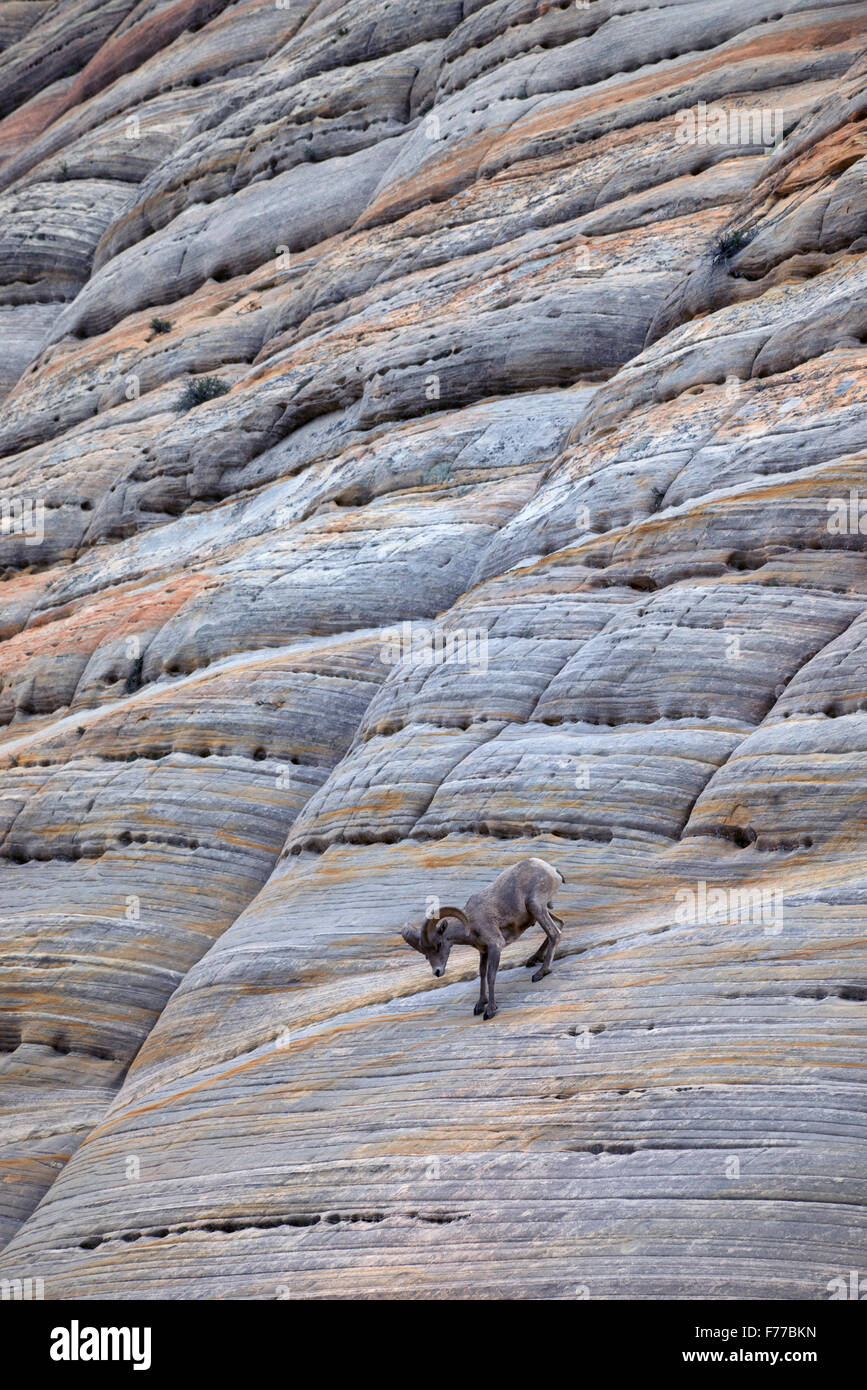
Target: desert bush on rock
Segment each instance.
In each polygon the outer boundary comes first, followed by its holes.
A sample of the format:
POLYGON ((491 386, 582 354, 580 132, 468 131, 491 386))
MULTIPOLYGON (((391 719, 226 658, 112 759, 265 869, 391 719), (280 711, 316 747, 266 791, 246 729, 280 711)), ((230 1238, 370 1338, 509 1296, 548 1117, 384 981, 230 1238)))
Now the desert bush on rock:
POLYGON ((755 238, 758 228, 754 226, 734 229, 722 234, 714 243, 713 260, 714 264, 721 264, 727 262, 743 249, 755 238))
POLYGON ((177 400, 175 408, 179 412, 185 412, 207 401, 227 393, 229 389, 228 384, 221 379, 214 377, 206 377, 189 382, 177 400))

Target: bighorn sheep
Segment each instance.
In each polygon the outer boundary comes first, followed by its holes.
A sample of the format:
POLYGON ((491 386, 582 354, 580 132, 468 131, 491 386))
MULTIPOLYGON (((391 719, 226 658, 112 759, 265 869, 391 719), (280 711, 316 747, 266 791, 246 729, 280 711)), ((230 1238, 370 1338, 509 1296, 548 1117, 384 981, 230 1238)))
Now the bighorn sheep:
POLYGON ((550 912, 552 896, 566 880, 561 873, 541 858, 526 858, 502 872, 489 887, 472 895, 463 908, 440 907, 435 914, 427 916, 420 928, 405 926, 401 935, 411 947, 425 955, 435 976, 443 976, 452 945, 469 945, 480 951, 480 996, 473 1012, 489 1019, 496 1015, 495 980, 503 947, 516 939, 535 922, 543 929, 546 940, 525 963, 528 967, 542 963, 531 979, 537 982, 549 973, 554 950, 562 934, 563 921, 550 912))

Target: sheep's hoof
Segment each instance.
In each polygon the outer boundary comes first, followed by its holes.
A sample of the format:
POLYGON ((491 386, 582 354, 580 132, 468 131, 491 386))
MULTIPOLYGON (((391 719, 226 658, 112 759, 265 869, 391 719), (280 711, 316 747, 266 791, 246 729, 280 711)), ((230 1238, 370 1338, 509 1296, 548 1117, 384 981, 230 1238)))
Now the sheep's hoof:
POLYGON ((534 955, 527 959, 524 963, 525 967, 529 968, 538 964, 540 959, 534 955))
POLYGON ((533 982, 538 982, 550 973, 549 969, 541 968, 531 976, 533 982))
POLYGON ((484 1019, 488 1020, 494 1017, 497 1012, 497 1007, 493 1006, 487 1005, 484 1010, 484 1019))
POLYGON ((486 1004, 482 1002, 478 1002, 474 1008, 474 1014, 477 1015, 481 1014, 486 1008, 486 1004))

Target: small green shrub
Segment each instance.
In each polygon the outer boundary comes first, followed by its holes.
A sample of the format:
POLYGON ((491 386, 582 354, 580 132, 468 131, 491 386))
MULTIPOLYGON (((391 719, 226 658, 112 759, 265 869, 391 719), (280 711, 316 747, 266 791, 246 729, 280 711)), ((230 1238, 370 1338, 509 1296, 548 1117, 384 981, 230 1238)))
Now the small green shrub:
POLYGON ((215 377, 206 377, 188 382, 176 403, 176 411, 181 412, 188 411, 204 402, 225 394, 230 390, 229 385, 224 381, 215 377))
POLYGON ((154 334, 161 334, 168 333, 173 326, 171 321, 155 316, 150 320, 150 327, 154 334))
POLYGON ((751 242, 756 236, 758 229, 755 225, 731 230, 722 234, 714 244, 713 260, 714 264, 721 264, 727 262, 751 242))
POLYGON ((67 180, 70 176, 70 170, 67 162, 63 161, 60 166, 59 175, 62 180, 67 180))

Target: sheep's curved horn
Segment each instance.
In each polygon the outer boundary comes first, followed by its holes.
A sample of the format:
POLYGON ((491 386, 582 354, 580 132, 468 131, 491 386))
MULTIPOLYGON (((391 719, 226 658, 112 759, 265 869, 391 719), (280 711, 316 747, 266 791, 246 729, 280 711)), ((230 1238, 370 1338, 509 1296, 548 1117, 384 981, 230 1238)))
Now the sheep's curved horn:
POLYGON ((468 918, 462 909, 450 906, 448 907, 441 907, 436 915, 432 920, 438 921, 448 917, 454 917, 460 920, 465 926, 469 926, 468 918))
POLYGON ((422 944, 430 944, 432 932, 438 923, 449 917, 458 918, 465 926, 469 926, 468 920, 462 909, 451 907, 441 907, 438 912, 433 914, 425 920, 422 935, 422 944))
POLYGON ((405 924, 401 934, 403 938, 413 949, 420 950, 421 943, 420 940, 420 933, 418 929, 410 926, 409 924, 405 924))

